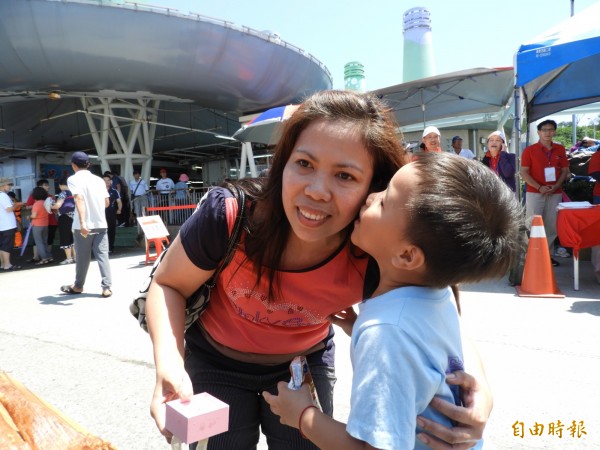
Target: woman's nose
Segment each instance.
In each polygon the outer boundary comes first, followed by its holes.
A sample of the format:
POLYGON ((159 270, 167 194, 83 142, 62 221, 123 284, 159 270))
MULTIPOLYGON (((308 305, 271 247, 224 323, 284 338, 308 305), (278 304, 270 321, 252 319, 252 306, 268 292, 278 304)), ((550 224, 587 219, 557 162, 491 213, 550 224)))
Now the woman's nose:
POLYGON ((327 177, 323 175, 315 175, 308 184, 305 190, 306 194, 307 195, 316 200, 324 201, 328 201, 332 198, 331 189, 327 177))

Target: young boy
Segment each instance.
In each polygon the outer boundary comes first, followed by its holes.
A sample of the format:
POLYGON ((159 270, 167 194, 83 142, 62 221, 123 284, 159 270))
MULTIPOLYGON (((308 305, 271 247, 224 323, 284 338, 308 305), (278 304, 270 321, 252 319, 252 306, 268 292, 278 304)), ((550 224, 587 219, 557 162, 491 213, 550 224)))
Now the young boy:
POLYGON ((435 396, 460 403, 459 395, 446 383, 445 374, 463 368, 463 356, 458 313, 450 285, 505 276, 523 245, 520 239, 524 227, 523 212, 511 190, 492 172, 479 162, 444 154, 423 154, 395 174, 385 191, 370 195, 355 224, 351 240, 375 259, 380 269, 380 282, 373 296, 360 304, 360 313, 352 329, 351 356, 354 369, 351 398, 351 409, 347 426, 328 417, 312 406, 310 395, 305 386, 299 391, 292 391, 283 383, 278 384, 279 396, 263 393, 273 412, 281 417, 281 422, 295 427, 321 449, 395 449, 428 448, 416 436, 422 432, 415 417, 420 415, 451 427, 449 421, 428 405, 435 396))

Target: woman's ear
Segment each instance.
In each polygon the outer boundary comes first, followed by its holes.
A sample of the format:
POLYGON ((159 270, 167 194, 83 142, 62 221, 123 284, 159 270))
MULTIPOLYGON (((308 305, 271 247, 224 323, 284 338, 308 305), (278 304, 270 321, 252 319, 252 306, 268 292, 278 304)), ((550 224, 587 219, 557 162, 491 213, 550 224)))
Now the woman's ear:
POLYGON ((423 251, 418 247, 414 245, 408 245, 410 246, 405 246, 397 253, 393 256, 392 261, 393 266, 398 269, 403 270, 416 270, 421 267, 425 264, 425 257, 423 251))

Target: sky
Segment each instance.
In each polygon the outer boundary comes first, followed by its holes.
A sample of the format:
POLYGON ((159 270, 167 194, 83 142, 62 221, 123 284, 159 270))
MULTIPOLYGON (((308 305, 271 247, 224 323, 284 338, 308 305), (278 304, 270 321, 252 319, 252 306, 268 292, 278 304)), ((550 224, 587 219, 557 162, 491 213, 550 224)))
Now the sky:
POLYGON ((275 32, 283 39, 310 53, 326 65, 333 77, 333 87, 342 89, 344 85, 344 65, 352 60, 364 64, 367 91, 402 84, 403 59, 403 41, 402 18, 405 11, 415 6, 425 6, 430 10, 432 22, 432 41, 437 75, 477 67, 513 67, 513 58, 520 45, 533 39, 555 25, 570 17, 572 2, 576 14, 599 0, 505 0, 501 1, 483 0, 303 0, 260 0, 249 1, 229 0, 153 0, 145 3, 175 8, 185 14, 191 12, 229 21, 239 26, 244 25, 259 31, 268 30, 275 32))

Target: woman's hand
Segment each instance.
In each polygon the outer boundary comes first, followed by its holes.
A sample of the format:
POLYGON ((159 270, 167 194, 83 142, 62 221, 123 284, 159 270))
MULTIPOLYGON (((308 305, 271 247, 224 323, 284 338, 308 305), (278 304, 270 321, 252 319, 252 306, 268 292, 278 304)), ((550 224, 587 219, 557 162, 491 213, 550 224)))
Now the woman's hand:
POLYGON ((178 398, 184 401, 188 401, 193 395, 193 388, 189 376, 181 365, 181 367, 173 369, 167 372, 157 373, 157 378, 150 409, 151 415, 154 419, 157 427, 170 444, 172 433, 165 428, 166 414, 166 408, 165 403, 178 398))
POLYGON ((462 371, 457 371, 447 375, 447 383, 461 386, 463 407, 458 406, 438 398, 433 399, 430 405, 444 415, 458 423, 451 429, 423 417, 419 416, 417 420, 420 427, 427 431, 427 433, 419 433, 417 438, 435 450, 460 449, 471 449, 482 437, 485 426, 492 409, 493 403, 491 392, 487 387, 480 385, 474 377, 462 371))
POLYGON ((278 395, 273 395, 266 391, 262 393, 265 400, 269 405, 272 412, 280 417, 280 423, 296 428, 298 428, 300 414, 308 406, 313 404, 309 386, 307 383, 303 384, 299 390, 295 390, 289 389, 286 382, 278 382, 278 395))
POLYGON ((349 309, 342 310, 332 315, 328 318, 332 323, 340 327, 348 336, 352 336, 352 328, 357 318, 357 315, 353 307, 349 307, 349 309))

